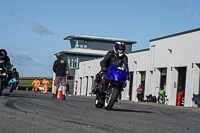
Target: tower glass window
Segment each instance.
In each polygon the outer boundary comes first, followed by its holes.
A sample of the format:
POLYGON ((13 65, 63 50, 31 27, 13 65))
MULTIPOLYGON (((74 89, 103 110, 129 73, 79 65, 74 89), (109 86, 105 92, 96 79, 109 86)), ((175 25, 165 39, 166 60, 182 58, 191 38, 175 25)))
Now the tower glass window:
POLYGON ((70 39, 71 48, 76 48, 74 47, 79 48, 88 48, 88 41, 81 40, 73 39, 71 41, 70 39))
POLYGON ((74 57, 67 57, 67 60, 69 68, 78 68, 79 66, 78 67, 79 61, 78 63, 78 58, 74 57))

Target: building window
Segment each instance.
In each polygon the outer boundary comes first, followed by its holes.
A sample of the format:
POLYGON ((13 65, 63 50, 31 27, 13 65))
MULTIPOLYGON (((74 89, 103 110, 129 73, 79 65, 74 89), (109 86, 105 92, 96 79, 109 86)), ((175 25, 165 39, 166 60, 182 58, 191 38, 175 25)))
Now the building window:
POLYGON ((75 48, 88 48, 88 41, 81 40, 73 39, 71 40, 70 41, 71 47, 73 48, 77 47, 75 48))
POLYGON ((76 58, 68 57, 67 61, 69 66, 69 68, 78 68, 78 58, 76 58))

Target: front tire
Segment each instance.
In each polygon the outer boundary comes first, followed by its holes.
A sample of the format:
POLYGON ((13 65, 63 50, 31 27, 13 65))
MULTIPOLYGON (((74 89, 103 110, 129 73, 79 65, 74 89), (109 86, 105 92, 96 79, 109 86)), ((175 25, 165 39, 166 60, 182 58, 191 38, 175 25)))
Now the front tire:
POLYGON ((10 89, 9 92, 13 92, 14 85, 11 83, 9 86, 10 89))
POLYGON ((3 90, 3 81, 1 77, 0 80, 0 97, 1 95, 1 94, 3 90))
POLYGON ((108 110, 112 109, 113 106, 115 102, 118 97, 119 91, 116 87, 111 87, 110 90, 107 95, 105 99, 105 101, 104 105, 106 110, 108 110))
POLYGON ((166 103, 165 102, 165 100, 161 97, 159 97, 158 102, 162 104, 166 103))

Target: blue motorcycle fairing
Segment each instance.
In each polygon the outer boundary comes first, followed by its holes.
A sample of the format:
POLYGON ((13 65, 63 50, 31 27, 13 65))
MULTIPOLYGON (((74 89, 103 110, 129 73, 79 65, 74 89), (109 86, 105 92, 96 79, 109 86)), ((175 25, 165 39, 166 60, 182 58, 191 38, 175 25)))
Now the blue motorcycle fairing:
POLYGON ((16 80, 17 79, 13 78, 8 82, 13 83, 17 82, 16 81, 16 80))
POLYGON ((10 86, 9 88, 10 84, 14 84, 14 89, 16 86, 16 78, 15 77, 11 79, 8 83, 8 88, 10 91, 10 86))
POLYGON ((127 70, 125 66, 123 65, 124 66, 120 66, 123 64, 117 64, 111 63, 111 68, 109 69, 108 70, 104 75, 103 78, 104 78, 109 81, 110 80, 119 82, 123 84, 125 83, 128 77, 127 70))

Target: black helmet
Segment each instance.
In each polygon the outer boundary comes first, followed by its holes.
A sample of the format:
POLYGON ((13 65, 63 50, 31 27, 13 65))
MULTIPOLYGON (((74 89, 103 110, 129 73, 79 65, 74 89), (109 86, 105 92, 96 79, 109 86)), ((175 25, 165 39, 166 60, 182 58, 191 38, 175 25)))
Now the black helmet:
POLYGON ((117 56, 122 57, 125 52, 125 48, 126 48, 124 43, 122 42, 116 42, 114 46, 114 50, 117 56), (118 52, 118 50, 123 50, 123 52, 121 53, 118 52))
POLYGON ((0 53, 1 59, 6 59, 7 55, 7 51, 4 49, 0 49, 0 53))
POLYGON ((13 71, 16 71, 16 68, 13 68, 13 71))

